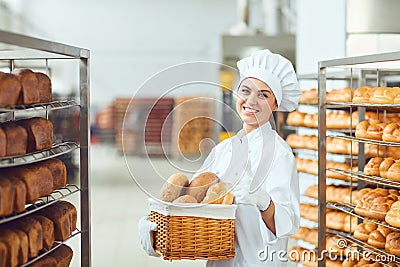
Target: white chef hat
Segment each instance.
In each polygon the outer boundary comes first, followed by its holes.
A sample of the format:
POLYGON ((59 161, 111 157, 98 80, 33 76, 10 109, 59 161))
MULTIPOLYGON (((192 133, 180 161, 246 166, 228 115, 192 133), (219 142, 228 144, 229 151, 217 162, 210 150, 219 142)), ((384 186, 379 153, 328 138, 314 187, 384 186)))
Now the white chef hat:
POLYGON ((271 89, 275 96, 278 107, 278 111, 293 111, 297 106, 301 96, 301 92, 293 66, 289 60, 278 54, 273 53, 267 49, 254 52, 249 56, 237 62, 237 66, 240 72, 240 83, 246 78, 251 77, 256 78, 266 83, 271 89))

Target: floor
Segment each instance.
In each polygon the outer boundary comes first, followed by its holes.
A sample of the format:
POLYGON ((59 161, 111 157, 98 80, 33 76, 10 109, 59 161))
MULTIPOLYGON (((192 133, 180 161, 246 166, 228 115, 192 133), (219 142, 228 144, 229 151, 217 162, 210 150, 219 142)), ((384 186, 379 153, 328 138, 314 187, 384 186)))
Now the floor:
MULTIPOLYGON (((165 261, 159 258, 150 257, 141 249, 138 237, 137 224, 140 217, 148 213, 147 196, 135 183, 128 170, 124 157, 119 154, 113 146, 95 145, 91 147, 91 178, 92 188, 91 192, 92 232, 92 266, 99 267, 113 266, 117 267, 132 266, 150 267, 175 266, 205 266, 205 261, 165 261)), ((152 174, 149 170, 148 160, 144 158, 131 156, 126 159, 138 172, 134 172, 135 177, 141 177, 145 180, 137 179, 143 188, 156 192, 160 187, 152 174)), ((167 176, 177 171, 168 160, 157 158, 152 158, 153 168, 158 170, 163 175, 167 176)), ((73 247, 74 255, 71 266, 80 266, 79 254, 79 238, 75 238, 67 243, 73 247)), ((78 195, 69 198, 70 202, 79 203, 78 195)), ((193 167, 193 164, 189 164, 188 168, 193 167)))
MULTIPOLYGON (((158 171, 162 176, 167 177, 174 172, 195 170, 200 166, 202 159, 186 161, 179 159, 172 159, 152 158, 149 165, 149 159, 141 157, 128 157, 127 161, 136 180, 135 182, 128 170, 124 157, 119 154, 113 146, 93 145, 91 149, 91 186, 92 238, 92 266, 99 267, 113 266, 117 267, 132 266, 148 267, 177 266, 205 266, 205 261, 165 261, 159 258, 150 257, 141 249, 138 238, 137 224, 140 217, 148 213, 147 195, 140 188, 137 183, 149 193, 157 193, 163 181, 156 177, 154 170, 158 171)), ((67 243, 74 248, 74 255, 71 266, 80 266, 80 249, 79 238, 74 238, 67 243)), ((67 199, 73 202, 79 204, 78 194, 67 199)))

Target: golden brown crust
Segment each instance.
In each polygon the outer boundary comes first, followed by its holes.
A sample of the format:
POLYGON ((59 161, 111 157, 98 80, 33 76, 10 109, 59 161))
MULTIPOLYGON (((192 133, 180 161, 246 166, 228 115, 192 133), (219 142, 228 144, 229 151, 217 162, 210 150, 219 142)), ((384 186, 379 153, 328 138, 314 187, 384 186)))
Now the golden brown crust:
POLYGON ((193 179, 190 183, 187 189, 187 194, 192 196, 196 198, 198 202, 201 202, 204 198, 209 187, 214 184, 218 182, 219 179, 217 175, 211 172, 204 172, 193 179))
POLYGON ((172 202, 184 193, 185 187, 186 186, 188 185, 189 181, 186 175, 185 175, 181 173, 178 173, 171 175, 166 182, 165 182, 160 191, 160 199, 163 201, 172 202))
POLYGON ((38 81, 38 87, 39 99, 39 103, 44 103, 51 102, 52 100, 52 86, 50 78, 45 74, 44 73, 36 72, 35 71, 35 75, 38 81))
POLYGON ((385 128, 383 133, 382 138, 383 141, 392 142, 400 142, 400 124, 398 123, 389 123, 385 128))
POLYGON ((183 195, 177 198, 173 201, 171 202, 174 203, 198 203, 196 199, 196 198, 192 197, 194 196, 188 195, 183 195))
POLYGON ((364 168, 364 172, 366 175, 379 176, 380 176, 380 172, 379 168, 381 163, 382 163, 384 159, 379 157, 373 157, 375 158, 371 158, 367 164, 366 164, 364 168))
POLYGON ((21 93, 22 87, 20 82, 17 77, 11 74, 7 73, 0 72, 0 105, 9 106, 16 105, 18 102, 21 93))
POLYGON ((38 81, 34 72, 28 69, 21 69, 13 71, 13 73, 17 78, 20 82, 22 87, 22 92, 19 99, 18 104, 31 104, 38 103, 39 101, 38 81))

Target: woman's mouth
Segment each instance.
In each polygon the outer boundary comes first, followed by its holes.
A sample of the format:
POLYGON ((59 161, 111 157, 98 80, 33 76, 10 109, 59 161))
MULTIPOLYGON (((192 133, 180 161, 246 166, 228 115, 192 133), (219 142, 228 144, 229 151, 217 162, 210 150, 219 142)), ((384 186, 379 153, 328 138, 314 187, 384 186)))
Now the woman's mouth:
POLYGON ((242 108, 244 112, 250 114, 254 114, 259 112, 259 110, 258 110, 244 106, 242 107, 244 108, 242 108))

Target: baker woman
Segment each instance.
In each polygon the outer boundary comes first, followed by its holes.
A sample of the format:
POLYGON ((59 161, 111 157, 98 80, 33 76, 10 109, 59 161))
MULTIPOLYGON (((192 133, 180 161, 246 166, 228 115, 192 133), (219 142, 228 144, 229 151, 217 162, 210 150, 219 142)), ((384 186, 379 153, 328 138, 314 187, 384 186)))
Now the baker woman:
MULTIPOLYGON (((291 111, 296 108, 301 94, 295 72, 290 61, 280 55, 272 53, 268 50, 262 50, 253 53, 237 63, 240 74, 240 81, 237 92, 236 109, 243 122, 243 128, 234 136, 218 144, 212 151, 194 177, 203 172, 208 171, 216 173, 221 181, 234 184, 235 202, 237 206, 235 225, 235 257, 231 259, 226 259, 207 262, 207 267, 230 267, 287 266, 287 247, 288 237, 296 232, 299 226, 299 191, 297 171, 294 157, 290 147, 277 133, 273 128, 272 111, 291 111)), ((149 255, 155 255, 150 238, 149 231, 156 230, 157 225, 142 218, 139 224, 139 228, 142 245, 149 255)))

